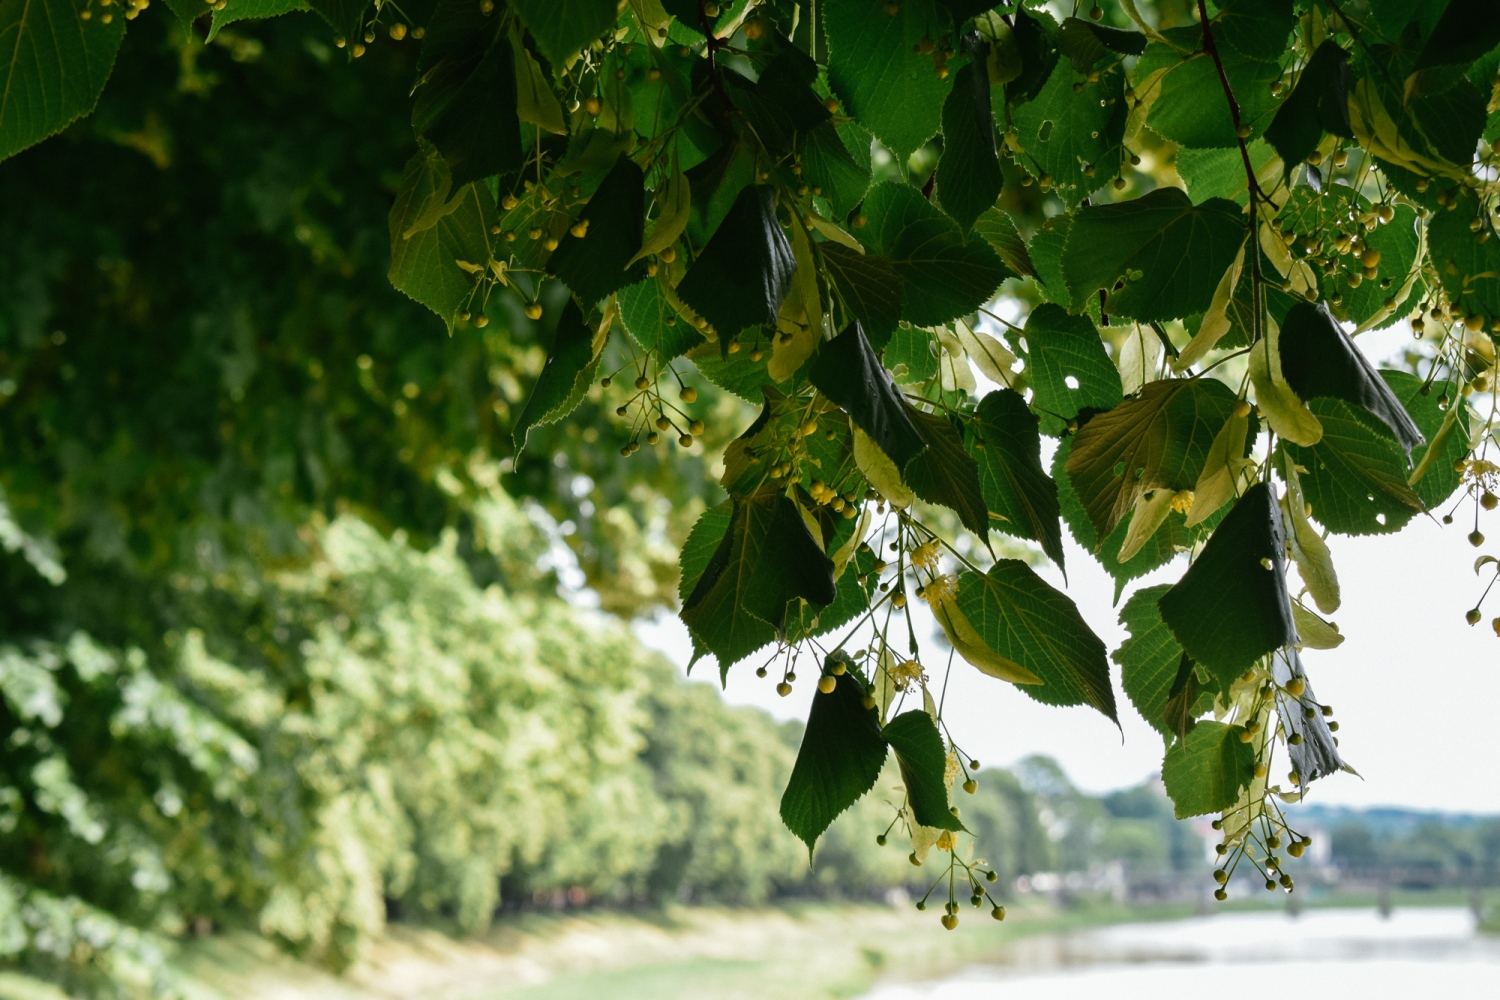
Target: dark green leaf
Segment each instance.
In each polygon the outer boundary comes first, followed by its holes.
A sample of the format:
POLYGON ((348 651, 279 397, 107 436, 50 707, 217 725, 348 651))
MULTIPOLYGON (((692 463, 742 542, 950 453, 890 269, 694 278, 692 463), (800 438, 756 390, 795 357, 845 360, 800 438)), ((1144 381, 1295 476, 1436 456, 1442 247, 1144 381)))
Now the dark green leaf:
POLYGON ((1064 562, 1057 486, 1041 466, 1038 421, 1020 394, 1010 389, 999 389, 982 397, 975 412, 980 426, 974 456, 979 468, 980 483, 987 508, 1002 519, 994 524, 1002 532, 1040 542, 1047 555, 1061 568, 1064 562))
POLYGON ((1233 806, 1254 775, 1255 753, 1251 745, 1240 740, 1241 726, 1206 720, 1195 726, 1184 740, 1180 740, 1169 749, 1163 762, 1162 779, 1169 797, 1173 800, 1175 815, 1180 819, 1222 811, 1233 806))
POLYGON ((1488 52, 1500 43, 1500 7, 1488 0, 1449 0, 1440 18, 1430 33, 1417 59, 1417 68, 1451 65, 1466 65, 1488 52))
POLYGON ((1451 381, 1437 381, 1428 385, 1421 377, 1405 372, 1382 369, 1379 374, 1411 417, 1429 443, 1414 448, 1410 459, 1415 466, 1421 464, 1429 447, 1438 447, 1439 453, 1424 474, 1411 488, 1428 510, 1438 507, 1459 487, 1462 478, 1453 466, 1456 461, 1467 457, 1470 431, 1467 407, 1462 406, 1459 387, 1451 381), (1451 405, 1459 409, 1446 434, 1442 430, 1449 412, 1439 406, 1439 398, 1447 395, 1451 405))
POLYGON ((1061 433, 1066 423, 1086 410, 1107 411, 1119 405, 1124 395, 1119 371, 1109 357, 1098 331, 1087 316, 1072 316, 1059 306, 1048 303, 1037 307, 1028 318, 1024 330, 1029 379, 1034 391, 1032 405, 1043 414, 1043 432, 1051 434, 1061 433))
POLYGON ((1108 536, 1126 517, 1145 493, 1158 489, 1186 490, 1194 488, 1213 440, 1232 411, 1236 396, 1227 386, 1210 378, 1162 380, 1145 384, 1141 392, 1109 412, 1096 416, 1078 430, 1067 463, 1068 476, 1099 536, 1108 536))
POLYGON ((445 160, 429 146, 409 159, 389 219, 391 252, 390 281, 394 287, 435 312, 451 329, 457 315, 474 296, 474 280, 454 262, 460 260, 475 266, 485 266, 493 254, 489 232, 496 219, 495 206, 487 188, 483 184, 467 185, 450 197, 451 181, 445 160), (412 232, 413 226, 427 213, 438 216, 431 226, 412 232))
POLYGON ((964 827, 950 810, 947 785, 945 781, 946 755, 944 744, 930 715, 920 709, 906 712, 894 717, 884 728, 883 735, 897 757, 913 820, 923 826, 960 832, 964 827))
POLYGON ((873 787, 883 767, 888 752, 876 709, 864 707, 865 690, 851 670, 835 678, 834 691, 815 694, 796 761, 781 802, 780 813, 786 826, 808 846, 810 854, 816 842, 832 821, 873 787))
POLYGON ((1007 267, 1017 275, 1036 278, 1037 274, 1025 243, 1010 216, 995 208, 990 208, 980 215, 972 227, 973 233, 979 235, 995 249, 1007 267))
POLYGON ((808 184, 819 191, 839 218, 847 216, 858 204, 863 197, 870 183, 870 170, 868 162, 862 165, 854 158, 832 122, 824 122, 805 132, 802 138, 801 154, 802 176, 808 184))
POLYGON ((682 607, 681 617, 696 637, 717 657, 722 675, 736 662, 770 640, 783 625, 787 603, 797 596, 819 605, 829 604, 835 596, 831 562, 808 531, 795 503, 773 486, 765 486, 745 498, 735 498, 733 514, 725 535, 682 607))
POLYGON ((902 307, 901 280, 887 259, 873 254, 861 254, 854 250, 833 242, 818 244, 825 270, 852 316, 860 322, 874 342, 883 344, 898 327, 902 307))
POLYGON ((932 334, 927 330, 910 326, 901 326, 891 336, 882 353, 883 361, 897 384, 905 385, 925 382, 938 377, 939 373, 937 353, 939 349, 932 334))
POLYGON ((1007 101, 1014 107, 1035 98, 1051 77, 1058 59, 1058 53, 1054 42, 1058 27, 1057 23, 1047 11, 1035 11, 1020 7, 1015 11, 1013 31, 1021 59, 1020 73, 1006 85, 1007 101))
POLYGON ((935 133, 950 82, 938 77, 932 57, 915 52, 915 46, 925 38, 938 38, 948 30, 946 13, 940 13, 930 0, 906 0, 892 13, 865 0, 826 0, 824 25, 827 37, 829 83, 849 113, 904 160, 935 133))
POLYGON ((1317 49, 1303 71, 1294 90, 1276 114, 1264 137, 1283 159, 1287 173, 1313 152, 1325 132, 1353 139, 1353 133, 1348 114, 1347 80, 1348 76, 1347 53, 1336 43, 1327 39, 1317 49))
POLYGON ((927 445, 909 413, 909 407, 874 353, 858 323, 853 323, 833 339, 823 344, 809 371, 809 378, 822 394, 845 410, 855 424, 891 458, 898 470, 904 469, 927 445))
MULTIPOLYGON (((1127 696, 1145 721, 1170 741, 1176 730, 1188 728, 1169 724, 1167 714, 1183 664, 1183 651, 1175 636, 1162 620, 1157 602, 1170 588, 1168 584, 1136 590, 1121 609, 1119 623, 1130 633, 1111 657, 1121 668, 1121 684, 1127 696)), ((1181 715, 1195 719, 1211 707, 1212 692, 1197 690, 1194 684, 1192 702, 1181 715)))
POLYGON ((1336 398, 1361 407, 1388 428, 1407 455, 1426 440, 1400 403, 1363 354, 1324 308, 1304 302, 1292 306, 1281 325, 1279 344, 1281 369, 1288 384, 1304 402, 1320 397, 1336 398))
POLYGON ((612 0, 512 0, 512 5, 535 40, 542 53, 553 66, 564 66, 575 53, 613 27, 615 23, 617 6, 612 0))
POLYGON ((1384 426, 1338 399, 1320 398, 1307 404, 1324 428, 1320 442, 1308 449, 1284 441, 1281 445, 1305 472, 1300 476, 1307 500, 1313 506, 1313 517, 1334 533, 1358 535, 1395 532, 1424 507, 1416 493, 1407 485, 1407 459, 1384 426))
POLYGON ((645 218, 644 173, 630 158, 622 155, 582 210, 579 221, 588 225, 584 236, 565 235, 547 263, 548 271, 562 280, 588 307, 611 293, 642 280, 646 275, 646 262, 641 260, 627 267, 627 263, 641 249, 645 218))
POLYGON ((995 563, 984 576, 968 570, 959 576, 958 606, 991 650, 1043 679, 1043 684, 1023 684, 1017 686, 1039 702, 1055 706, 1090 705, 1112 720, 1118 722, 1104 644, 1086 624, 1073 601, 1040 578, 1029 566, 1019 560, 1003 559, 995 563))
POLYGON ((1107 292, 1106 312, 1144 322, 1180 318, 1206 311, 1220 282, 1245 240, 1246 226, 1237 204, 1214 198, 1196 207, 1180 188, 1160 188, 1132 201, 1080 208, 1073 221, 1062 260, 1062 268, 1075 312, 1101 289, 1107 292))
MULTIPOLYGON (((1068 307, 1072 301, 1063 273, 1063 259, 1067 238, 1075 218, 1072 214, 1062 214, 1046 219, 1033 236, 1029 248, 1029 254, 1034 266, 1041 293, 1046 301, 1068 307)), ((1096 298, 1089 298, 1090 316, 1098 317, 1096 298)))
POLYGON ((1031 100, 1013 110, 1014 139, 1022 148, 1016 159, 1032 176, 1048 175, 1052 180, 1054 190, 1070 210, 1120 172, 1127 110, 1123 95, 1124 72, 1117 64, 1103 69, 1093 83, 1081 78, 1068 63, 1059 61, 1042 90, 1031 100))
POLYGON ((904 479, 913 492, 923 500, 945 506, 957 513, 962 524, 988 544, 988 515, 979 481, 977 464, 964 447, 962 433, 951 418, 940 414, 929 414, 907 404, 906 412, 926 447, 904 466, 904 479))
POLYGON ((987 301, 1009 273, 997 254, 981 237, 966 238, 955 222, 924 199, 917 189, 906 184, 884 183, 872 186, 863 205, 869 223, 864 235, 870 248, 888 258, 903 282, 903 318, 917 326, 935 325, 972 313, 987 301))
MULTIPOLYGON (((413 128, 442 152, 450 167, 455 187, 520 167, 523 159, 516 105, 517 96, 512 47, 506 38, 496 35, 471 3, 462 6, 473 9, 473 16, 446 12, 457 0, 448 0, 434 17, 456 22, 452 30, 459 31, 461 21, 477 19, 469 44, 454 44, 451 54, 442 57, 422 76, 413 108, 413 128)), ((429 35, 423 50, 423 60, 429 57, 428 47, 446 39, 447 28, 442 35, 429 35)))
POLYGON ((1208 670, 1221 691, 1227 691, 1234 678, 1267 652, 1298 643, 1286 585, 1284 558, 1286 547, 1280 510, 1270 486, 1262 482, 1252 486, 1239 498, 1180 581, 1158 600, 1161 615, 1187 653, 1208 670))
POLYGON ((1288 737, 1299 736, 1300 742, 1287 742, 1287 751, 1300 786, 1305 788, 1310 782, 1342 770, 1351 770, 1341 757, 1329 727, 1306 676, 1299 654, 1294 647, 1277 653, 1272 659, 1272 676, 1277 686, 1276 701, 1281 723, 1288 737), (1300 697, 1289 696, 1284 689, 1288 683, 1299 677, 1304 679, 1304 689, 1300 697))
POLYGON ((977 73, 974 62, 964 66, 955 74, 953 87, 944 104, 942 114, 944 145, 937 169, 937 194, 944 210, 967 230, 984 211, 992 208, 1001 191, 1002 179, 995 142, 994 122, 990 100, 990 87, 981 62, 977 73))
POLYGON ((74 0, 0 0, 0 161, 62 130, 66 125, 92 111, 108 79, 125 32, 124 17, 116 17, 108 25, 98 16, 84 22, 74 0))
POLYGON ((539 424, 551 423, 563 418, 578 405, 592 382, 598 364, 592 352, 593 335, 576 301, 570 299, 563 310, 544 366, 523 409, 517 418, 512 433, 517 455, 523 450, 530 429, 539 424))
POLYGON ((775 215, 775 187, 757 184, 743 189, 706 247, 700 253, 677 288, 678 297, 712 325, 721 340, 730 340, 744 327, 773 324, 791 284, 796 264, 788 239, 775 215))
POLYGON ((371 5, 371 0, 308 0, 309 5, 327 21, 339 37, 352 44, 360 38, 365 13, 371 5))

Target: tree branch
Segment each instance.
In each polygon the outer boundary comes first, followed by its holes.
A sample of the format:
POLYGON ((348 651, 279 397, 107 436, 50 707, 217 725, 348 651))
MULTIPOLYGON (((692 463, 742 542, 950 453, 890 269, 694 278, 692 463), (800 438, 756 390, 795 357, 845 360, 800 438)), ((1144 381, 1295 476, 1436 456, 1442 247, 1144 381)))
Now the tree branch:
POLYGON ((1205 0, 1196 0, 1203 37, 1203 50, 1213 61, 1227 102, 1248 185, 1249 228, 1246 248, 1251 260, 1252 343, 1260 341, 1263 332, 1262 301, 1262 278, 1260 264, 1258 202, 1265 197, 1259 186, 1245 140, 1245 131, 1242 126, 1239 104, 1235 97, 1211 30, 1211 23, 1206 8, 1205 0))

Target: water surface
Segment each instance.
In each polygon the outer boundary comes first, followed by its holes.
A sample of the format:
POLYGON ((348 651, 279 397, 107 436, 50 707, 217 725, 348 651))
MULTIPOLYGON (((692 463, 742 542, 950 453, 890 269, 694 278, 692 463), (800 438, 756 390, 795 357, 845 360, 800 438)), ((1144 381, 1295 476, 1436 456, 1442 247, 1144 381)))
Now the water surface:
POLYGON ((888 983, 865 995, 864 1000, 1129 1000, 1192 996, 1206 989, 1227 992, 1272 989, 1279 1000, 1329 1000, 1339 997, 1451 1000, 1470 997, 1500 998, 1500 939, 1476 933, 1473 914, 1461 908, 1399 909, 1384 918, 1374 910, 1311 910, 1294 917, 1283 913, 1228 914, 1177 921, 1130 925, 1019 942, 1005 957, 1004 964, 975 966, 935 983, 888 983))

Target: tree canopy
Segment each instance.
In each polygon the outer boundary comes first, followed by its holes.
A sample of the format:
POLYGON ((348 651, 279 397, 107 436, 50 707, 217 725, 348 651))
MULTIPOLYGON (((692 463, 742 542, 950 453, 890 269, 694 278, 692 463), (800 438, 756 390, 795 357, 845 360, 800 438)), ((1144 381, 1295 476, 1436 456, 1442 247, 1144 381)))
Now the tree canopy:
MULTIPOLYGON (((1163 780, 1180 816, 1218 814, 1221 886, 1238 873, 1291 890, 1279 857, 1306 845, 1280 808, 1347 764, 1307 673, 1315 650, 1338 644, 1339 584, 1326 536, 1394 533, 1416 517, 1496 507, 1500 467, 1490 460, 1499 300, 1500 6, 1475 0, 1168 0, 1079 5, 943 0, 414 1, 172 0, 0 0, 0 249, 4 348, 0 414, 8 639, 85 677, 177 661, 207 618, 235 669, 275 678, 299 712, 323 682, 314 672, 320 632, 280 597, 344 515, 454 552, 479 584, 532 579, 480 514, 502 488, 548 510, 606 609, 632 614, 677 602, 699 659, 819 689, 782 802, 782 817, 812 853, 824 831, 894 765, 905 796, 889 810, 919 864, 937 847, 951 928, 963 897, 1004 914, 960 844, 972 828, 952 788, 970 788, 972 762, 942 718, 941 663, 962 662, 1049 705, 1089 707, 1117 721, 1111 663, 1133 708, 1164 736, 1163 780), (1068 596, 1031 567, 1064 560, 1063 529, 1115 579, 1128 641, 1111 653, 1068 596), (1406 321, 1416 338, 1391 370, 1373 367, 1358 337, 1406 321), (1178 564, 1176 584, 1127 591, 1144 573, 1178 564), (913 601, 925 604, 943 634, 919 637, 913 601)), ((35 767, 13 781, 12 808, 81 823, 35 767)), ((27 733, 24 692, 7 680, 8 726, 27 733)), ((227 732, 205 739, 232 769, 237 745, 227 732)), ((164 789, 169 779, 133 761, 131 779, 164 789)))

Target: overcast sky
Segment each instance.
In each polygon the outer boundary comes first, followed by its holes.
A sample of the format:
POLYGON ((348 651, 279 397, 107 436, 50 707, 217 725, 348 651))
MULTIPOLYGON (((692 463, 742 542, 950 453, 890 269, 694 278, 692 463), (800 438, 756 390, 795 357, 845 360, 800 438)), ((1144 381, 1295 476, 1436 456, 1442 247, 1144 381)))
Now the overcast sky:
MULTIPOLYGON (((1463 618, 1484 586, 1471 569, 1477 554, 1465 537, 1471 529, 1463 514, 1447 529, 1427 517, 1416 517, 1399 534, 1359 538, 1329 537, 1344 602, 1333 618, 1347 639, 1337 650, 1303 652, 1309 677, 1320 701, 1334 706, 1343 755, 1364 777, 1340 774, 1315 784, 1307 801, 1361 806, 1392 805, 1455 811, 1500 812, 1495 713, 1500 704, 1500 641, 1487 622, 1500 613, 1499 586, 1480 625, 1470 628, 1463 618)), ((1123 733, 1093 709, 1047 707, 955 658, 944 713, 951 731, 983 763, 1008 764, 1035 753, 1056 757, 1080 787, 1095 792, 1135 784, 1160 768, 1163 741, 1138 715, 1118 687, 1118 667, 1112 666, 1123 733)), ((1037 571, 1068 594, 1112 651, 1124 636, 1112 604, 1113 582, 1065 531, 1068 585, 1050 564, 1037 571)), ((776 675, 759 680, 748 660, 731 672, 725 696, 732 703, 760 706, 780 718, 805 718, 815 684, 805 675, 787 699, 775 695, 776 675)), ((638 626, 641 637, 684 667, 691 652, 686 630, 674 616, 638 626)), ((1360 336, 1360 346, 1377 361, 1401 347, 1409 332, 1394 330, 1360 336)), ((1135 588, 1176 581, 1187 565, 1182 558, 1128 587, 1121 603, 1135 588)), ((1494 540, 1481 551, 1500 550, 1500 513, 1484 514, 1480 527, 1494 540)), ((717 683, 717 671, 710 659, 693 672, 696 679, 717 683)))

